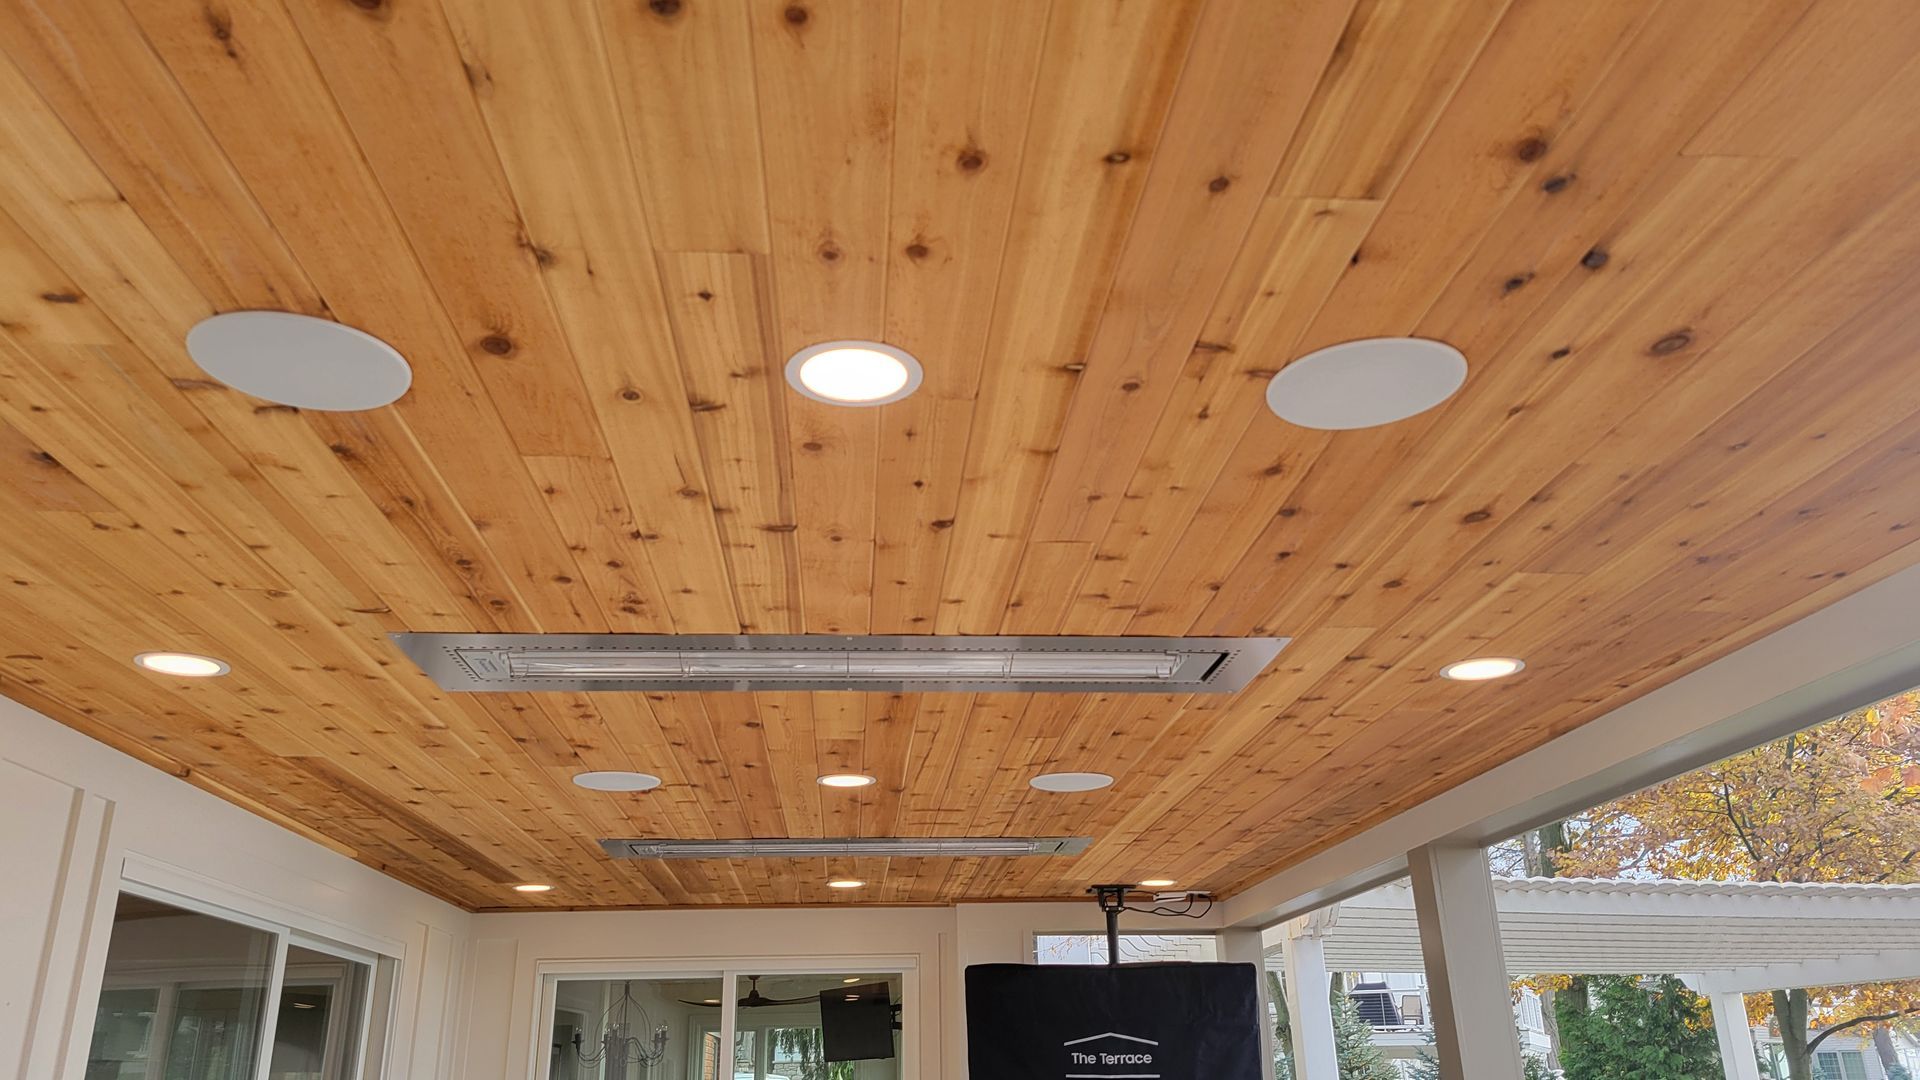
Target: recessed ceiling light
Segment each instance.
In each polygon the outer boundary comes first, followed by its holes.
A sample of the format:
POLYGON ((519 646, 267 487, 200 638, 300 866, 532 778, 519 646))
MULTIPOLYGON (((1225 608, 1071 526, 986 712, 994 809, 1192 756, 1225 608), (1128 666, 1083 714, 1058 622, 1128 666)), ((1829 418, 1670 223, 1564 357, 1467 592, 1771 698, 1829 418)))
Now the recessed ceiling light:
POLYGON ((1439 672, 1445 678, 1458 681, 1481 681, 1506 677, 1521 671, 1526 665, 1519 659, 1503 657, 1484 657, 1465 660, 1447 665, 1439 672))
POLYGON ((1469 367, 1460 351, 1443 342, 1416 338, 1373 338, 1336 345, 1303 356, 1282 368, 1270 381, 1265 397, 1271 410, 1282 419, 1305 428, 1343 430, 1372 427, 1406 419, 1439 405, 1461 387, 1469 367))
POLYGON ((720 999, 716 998, 703 999, 704 1004, 715 1005, 720 1004, 720 999))
POLYGON ((1170 879, 1150 879, 1139 882, 1139 886, 1145 888, 1168 888, 1174 886, 1176 882, 1170 879))
POLYGON ((850 773, 837 773, 820 776, 817 781, 820 785, 835 788, 860 788, 873 785, 877 782, 876 778, 870 775, 850 773))
POLYGON ((550 891, 555 887, 550 884, 527 883, 513 886, 514 891, 525 893, 542 893, 550 891))
POLYGON ((900 400, 912 394, 922 382, 923 371, 918 361, 903 350, 877 342, 854 340, 828 341, 804 348, 792 355, 785 368, 788 381, 804 396, 833 405, 876 406, 900 400))
POLYGON ((866 882, 856 879, 835 879, 827 883, 830 888, 839 889, 857 889, 865 886, 866 882))
POLYGON ((662 782, 659 777, 646 773, 622 771, 593 771, 576 774, 572 779, 577 786, 591 790, 607 792, 644 792, 660 787, 662 782))
POLYGON ((843 984, 855 984, 861 981, 861 977, 856 976, 854 977, 850 977, 843 979, 843 984))
POLYGON ((363 331, 329 320, 280 311, 242 311, 216 315, 197 324, 186 335, 188 354, 204 372, 232 388, 275 403, 322 411, 356 411, 378 408, 399 399, 411 385, 411 370, 406 360, 391 346, 363 331))
POLYGON ((1114 781, 1113 776, 1094 772, 1062 772, 1037 775, 1030 780, 1030 786, 1041 791, 1061 793, 1087 792, 1109 787, 1114 781))
POLYGON ((170 652, 147 652, 134 656, 134 662, 140 667, 157 673, 182 677, 208 677, 224 675, 230 671, 230 666, 225 662, 209 657, 193 654, 170 652))

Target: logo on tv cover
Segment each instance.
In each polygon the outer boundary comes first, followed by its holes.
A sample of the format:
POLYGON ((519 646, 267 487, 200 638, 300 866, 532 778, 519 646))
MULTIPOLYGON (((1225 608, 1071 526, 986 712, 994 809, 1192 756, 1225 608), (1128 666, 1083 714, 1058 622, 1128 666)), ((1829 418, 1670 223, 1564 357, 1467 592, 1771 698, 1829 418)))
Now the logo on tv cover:
POLYGON ((1069 1071, 1064 1074, 1066 1080, 1159 1080, 1160 1074, 1151 1070, 1154 1065, 1154 1049, 1160 1045, 1157 1041, 1137 1036, 1114 1032, 1106 1032, 1068 1041, 1062 1044, 1068 1055, 1069 1071))

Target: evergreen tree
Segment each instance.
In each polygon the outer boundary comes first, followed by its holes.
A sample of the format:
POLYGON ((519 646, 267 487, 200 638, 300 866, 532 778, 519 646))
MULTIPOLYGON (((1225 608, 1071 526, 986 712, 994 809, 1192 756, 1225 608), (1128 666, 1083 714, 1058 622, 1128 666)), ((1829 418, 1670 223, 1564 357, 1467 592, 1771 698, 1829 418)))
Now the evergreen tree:
POLYGON ((1657 976, 1645 987, 1637 978, 1625 976, 1589 976, 1584 981, 1592 1002, 1586 1009, 1576 1006, 1573 993, 1561 993, 1556 1003, 1561 1035, 1561 1061, 1567 1080, 1613 1080, 1622 1076, 1647 1080, 1719 1080, 1723 1075, 1712 1019, 1706 1002, 1671 976, 1657 976))
POLYGON ((1336 990, 1331 1002, 1335 1048, 1340 1080, 1399 1080, 1399 1074, 1373 1040, 1373 1029, 1360 1015, 1356 1004, 1348 994, 1336 990))

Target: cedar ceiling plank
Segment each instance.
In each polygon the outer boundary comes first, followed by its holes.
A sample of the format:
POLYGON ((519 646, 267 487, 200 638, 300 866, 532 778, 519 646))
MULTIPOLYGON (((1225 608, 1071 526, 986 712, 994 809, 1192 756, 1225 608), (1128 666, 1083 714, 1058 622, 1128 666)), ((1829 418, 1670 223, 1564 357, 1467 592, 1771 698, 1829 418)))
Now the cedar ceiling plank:
POLYGON ((609 459, 525 458, 527 468, 544 496, 564 543, 575 555, 583 580, 599 603, 610 631, 626 633, 669 633, 674 628, 669 606, 646 545, 644 525, 629 502, 616 467, 609 459))
POLYGON ((1082 363, 1031 529, 1034 538, 1095 542, 1109 523, 1156 422, 1180 384, 1179 376, 1239 250, 1353 8, 1340 0, 1214 0, 1201 18, 1119 260, 1115 276, 1082 363))
POLYGON ((958 509, 973 412, 1008 236, 1051 3, 1047 0, 908 0, 903 4, 889 218, 885 340, 906 350, 925 365, 927 383, 915 396, 881 410, 871 631, 879 633, 930 633, 938 620, 941 578, 958 509))
POLYGON ((1285 361, 1378 214, 1378 203, 1341 200, 1270 198, 1265 201, 1216 305, 1178 380, 1098 548, 1069 623, 1081 632, 1116 633, 1153 624, 1157 613, 1145 599, 1149 587, 1194 597, 1221 573, 1214 559, 1195 559, 1167 567, 1185 532, 1211 551, 1243 551, 1253 540, 1247 507, 1272 505, 1270 491, 1291 489, 1303 462, 1318 453, 1330 437, 1276 422, 1266 411, 1263 382, 1285 361), (1222 533, 1211 527, 1223 511, 1238 513, 1239 531, 1222 533), (1232 492, 1225 507, 1207 505, 1221 488, 1232 492), (1251 473, 1234 464, 1247 453, 1257 463, 1251 473))
POLYGON ((1462 0, 1440 3, 1429 0, 1361 0, 1336 46, 1273 183, 1273 195, 1368 200, 1384 199, 1393 189, 1495 27, 1512 4, 1511 0, 1462 0))
POLYGON ((742 633, 796 633, 802 631, 799 558, 782 397, 787 388, 763 320, 766 307, 752 257, 736 254, 661 252, 659 259, 685 376, 687 400, 710 480, 708 493, 729 573, 742 633))
MULTIPOLYGON (((783 359, 806 345, 837 339, 878 339, 886 332, 885 292, 888 258, 887 219, 891 173, 900 0, 820 0, 803 6, 778 0, 753 0, 750 10, 762 142, 766 163, 776 352, 783 359)), ((790 457, 807 632, 864 634, 870 626, 876 503, 874 486, 879 408, 838 408, 789 392, 783 398, 795 453, 790 457)))
MULTIPOLYGON (((390 411, 349 419, 307 414, 328 444, 358 454, 374 449, 404 465, 405 489, 368 493, 393 505, 407 505, 408 489, 457 491, 460 503, 436 496, 432 506, 494 527, 484 549, 474 545, 460 555, 477 564, 497 557, 501 572, 523 583, 529 595, 509 600, 496 591, 487 604, 529 628, 536 618, 569 626, 593 608, 580 589, 562 589, 554 578, 578 576, 571 559, 554 557, 553 531, 513 450, 514 445, 388 203, 286 11, 277 3, 249 0, 223 7, 226 21, 212 27, 201 12, 138 0, 130 7, 154 47, 320 290, 332 314, 386 340, 409 358, 414 376, 413 391, 390 411), (383 431, 383 438, 367 438, 367 423, 383 431), (367 251, 383 251, 389 257, 369 260, 367 251)), ((139 328, 157 341, 176 340, 196 315, 174 303, 160 309, 165 322, 139 328)), ((456 536, 474 525, 450 518, 427 526, 429 531, 456 536)), ((120 320, 145 350, 159 359, 161 348, 120 320)), ((111 66, 117 59, 103 55, 95 62, 111 66)), ((513 406, 526 399, 505 394, 513 406)))
MULTIPOLYGON (((522 220, 477 103, 488 95, 488 71, 465 66, 438 4, 392 4, 370 9, 354 4, 320 4, 303 0, 287 5, 317 68, 427 274, 481 380, 488 384, 515 446, 525 453, 595 456, 606 452, 579 371, 540 279, 539 242, 522 220)), ((246 29, 236 25, 231 39, 246 47, 246 29)))
POLYGON ((1444 288, 1496 215, 1535 173, 1536 165, 1656 5, 1657 0, 1629 0, 1597 5, 1568 0, 1515 4, 1502 18, 1404 172, 1378 222, 1298 348, 1305 352, 1356 338, 1407 334, 1444 288))
MULTIPOLYGON (((529 234, 525 238, 581 375, 602 437, 611 451, 618 489, 624 491, 643 543, 582 556, 583 570, 611 558, 659 581, 656 559, 671 566, 672 586, 664 588, 665 609, 682 632, 731 632, 738 628, 711 504, 700 494, 712 487, 712 462, 704 461, 694 430, 696 399, 681 374, 662 281, 651 250, 656 223, 645 215, 597 22, 565 6, 458 0, 446 4, 466 70, 479 73, 475 96, 529 234)), ((610 617, 628 614, 615 605, 610 617)))
POLYGON ((725 252, 767 254, 766 182, 754 82, 740 73, 753 71, 754 57, 749 24, 750 0, 716 0, 668 5, 601 0, 598 10, 632 157, 662 252, 725 252))
POLYGON ((1749 78, 1695 135, 1686 148, 1688 154, 1781 157, 1804 157, 1814 152, 1825 136, 1882 92, 1885 86, 1920 50, 1920 8, 1903 0, 1851 0, 1845 3, 1815 3, 1793 33, 1761 58, 1749 78))
POLYGON ((28 0, 9 0, 0 11, 13 29, 4 49, 114 186, 171 255, 184 278, 217 309, 256 306, 323 315, 326 308, 290 251, 144 37, 139 26, 117 0, 91 4, 44 4, 28 0))
POLYGON ((1043 48, 981 378, 935 626, 937 633, 990 633, 1002 620, 1028 530, 1032 493, 1039 490, 1059 441, 1059 427, 1119 259, 1122 237, 1115 224, 1129 219, 1141 196, 1199 13, 1197 5, 1057 4, 1043 48))

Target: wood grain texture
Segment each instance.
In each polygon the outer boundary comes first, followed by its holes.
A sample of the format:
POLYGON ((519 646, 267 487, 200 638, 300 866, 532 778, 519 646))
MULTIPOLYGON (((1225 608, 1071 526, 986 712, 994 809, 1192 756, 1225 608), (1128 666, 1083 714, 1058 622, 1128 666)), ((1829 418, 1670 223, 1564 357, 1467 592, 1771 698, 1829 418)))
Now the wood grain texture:
POLYGON ((228 800, 469 909, 940 901, 1077 896, 1096 879, 1160 877, 1229 894, 1920 559, 1920 315, 1920 16, 1898 0, 603 0, 575 5, 483 0, 0 0, 0 425, 0 691, 228 800), (1234 695, 446 694, 417 672, 387 638, 395 630, 1292 635, 1274 668, 1234 695), (204 376, 181 343, 200 318, 255 307, 334 317, 391 341, 415 368, 409 395, 366 414, 310 413, 249 398, 204 376), (1264 407, 1265 380, 1305 351, 1360 336, 1443 337, 1469 356, 1467 384, 1443 406, 1394 426, 1335 434, 1286 426, 1264 407), (632 863, 604 859, 598 837, 1088 834, 1079 859, 632 863), (803 344, 873 337, 910 349, 927 369, 919 394, 879 409, 832 409, 791 392, 781 366, 803 344), (206 683, 161 679, 128 662, 158 647, 218 654, 234 673, 206 683), (1446 661, 1491 651, 1527 658, 1522 677, 1476 687, 1435 678, 1446 661), (593 794, 569 782, 587 769, 642 769, 665 781, 643 795, 593 794), (1064 797, 1030 789, 1034 773, 1107 771, 1112 788, 1064 797), (872 788, 822 789, 828 771, 872 773, 872 788))

